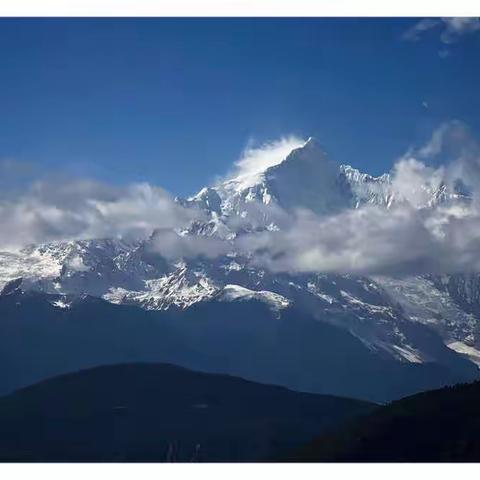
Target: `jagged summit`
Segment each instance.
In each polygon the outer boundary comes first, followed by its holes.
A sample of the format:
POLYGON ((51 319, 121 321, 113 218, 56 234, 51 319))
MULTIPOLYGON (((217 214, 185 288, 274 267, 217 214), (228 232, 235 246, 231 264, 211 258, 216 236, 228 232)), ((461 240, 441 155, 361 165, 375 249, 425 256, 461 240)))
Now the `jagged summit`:
POLYGON ((195 195, 185 200, 179 199, 175 199, 184 206, 192 205, 196 205, 201 208, 207 210, 211 212, 215 212, 220 213, 222 200, 219 195, 215 187, 204 187, 195 195))
POLYGON ((301 146, 293 149, 281 162, 266 169, 265 173, 267 174, 270 172, 283 167, 287 164, 296 163, 302 164, 311 162, 312 164, 328 162, 333 164, 337 167, 339 165, 331 160, 322 145, 313 137, 309 137, 305 143, 301 146))
MULTIPOLYGON (((276 162, 267 165, 263 168, 256 171, 251 176, 263 177, 278 169, 283 167, 287 164, 295 162, 306 162, 310 161, 315 162, 328 159, 328 156, 325 150, 318 140, 313 137, 308 137, 306 141, 301 145, 293 149, 287 154, 282 157, 284 158, 278 158, 276 162)), ((244 182, 246 179, 245 177, 251 175, 246 175, 244 176, 239 176, 226 181, 233 181, 242 179, 244 182)))
POLYGON ((254 169, 250 172, 246 172, 223 181, 215 186, 201 189, 197 194, 182 202, 185 205, 195 205, 199 207, 221 215, 228 215, 248 210, 247 205, 258 204, 269 205, 274 203, 286 209, 302 207, 310 209, 318 213, 324 213, 346 207, 351 203, 349 190, 338 178, 342 174, 340 166, 329 157, 319 142, 313 137, 309 137, 302 145, 292 150, 283 158, 267 165, 262 169, 254 169))

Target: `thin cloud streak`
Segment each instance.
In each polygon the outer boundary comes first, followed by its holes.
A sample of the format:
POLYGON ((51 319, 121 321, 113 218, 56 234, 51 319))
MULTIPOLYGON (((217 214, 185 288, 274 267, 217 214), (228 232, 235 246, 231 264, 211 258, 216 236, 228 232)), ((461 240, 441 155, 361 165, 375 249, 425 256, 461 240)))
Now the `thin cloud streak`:
MULTIPOLYGON (((463 36, 474 33, 480 29, 480 21, 478 17, 445 17, 441 18, 426 18, 421 20, 416 23, 405 32, 402 37, 405 40, 414 42, 419 40, 429 31, 437 29, 440 30, 439 38, 442 43, 447 44, 451 44, 456 42, 463 36)), ((445 50, 442 50, 442 55, 445 55, 445 50)))

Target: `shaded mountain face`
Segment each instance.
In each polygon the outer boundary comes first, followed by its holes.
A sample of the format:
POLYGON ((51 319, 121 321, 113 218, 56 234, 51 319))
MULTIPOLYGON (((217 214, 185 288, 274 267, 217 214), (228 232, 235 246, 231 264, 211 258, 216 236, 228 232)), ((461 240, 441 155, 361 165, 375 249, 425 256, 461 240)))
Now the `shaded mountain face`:
MULTIPOLYGON (((93 316, 90 296, 115 304, 141 308, 141 312, 130 309, 132 317, 147 315, 144 311, 172 317, 184 329, 188 318, 194 318, 200 310, 214 308, 231 312, 253 303, 258 309, 249 324, 252 337, 263 335, 262 326, 272 318, 291 318, 299 342, 311 340, 292 319, 300 316, 327 329, 342 330, 345 345, 335 344, 346 358, 353 338, 380 366, 387 362, 399 371, 424 371, 434 366, 447 373, 433 376, 433 385, 425 381, 398 379, 398 388, 380 387, 362 379, 372 390, 368 392, 348 374, 333 385, 328 379, 319 391, 310 381, 301 382, 306 355, 300 347, 296 353, 301 357, 290 377, 279 382, 292 387, 315 391, 343 393, 380 400, 390 399, 420 389, 462 380, 478 373, 480 364, 479 305, 480 294, 478 275, 430 275, 400 278, 313 273, 274 273, 251 262, 249 252, 235 250, 235 242, 246 233, 278 231, 288 226, 288 212, 301 208, 310 210, 320 217, 369 204, 388 210, 403 199, 393 189, 391 175, 373 177, 346 165, 338 165, 329 158, 315 140, 311 139, 277 164, 251 174, 243 174, 202 190, 190 199, 177 199, 177 203, 202 214, 182 231, 168 232, 156 231, 147 239, 127 243, 116 239, 83 240, 32 246, 15 253, 0 252, 0 284, 5 296, 17 290, 53 295, 49 318, 68 316, 72 305, 87 302, 89 314, 93 316)), ((457 199, 458 193, 441 186, 434 190, 426 188, 422 191, 420 208, 457 199)), ((227 314, 221 312, 215 318, 218 332, 208 329, 208 335, 215 338, 231 326, 224 320, 227 314)), ((262 370, 262 381, 274 381, 277 377, 274 364, 262 370)), ((273 333, 268 343, 278 352, 283 345, 273 333)), ((386 382, 392 371, 382 369, 382 375, 373 378, 386 382)), ((220 361, 212 366, 236 373, 220 361)), ((319 340, 316 348, 335 354, 319 340)), ((213 349, 215 343, 202 334, 206 345, 213 349)), ((227 337, 234 352, 236 337, 227 337)), ((59 328, 59 321, 52 321, 51 328, 59 328)), ((247 373, 256 379, 257 373, 252 370, 247 373)), ((328 364, 331 358, 325 355, 323 360, 328 364)), ((323 373, 329 380, 334 376, 323 373)))
POLYGON ((228 376, 200 373, 165 364, 128 364, 102 367, 54 378, 19 391, 0 399, 0 461, 80 462, 137 461, 147 462, 232 461, 256 461, 280 454, 311 439, 320 431, 338 426, 353 417, 371 411, 375 405, 364 402, 337 397, 294 392, 280 387, 259 384, 228 376))
POLYGON ((478 436, 480 425, 480 418, 478 414, 478 403, 480 399, 480 383, 467 384, 419 394, 394 402, 352 422, 332 433, 327 434, 287 456, 284 460, 298 462, 346 462, 480 462, 480 440, 478 436))
POLYGON ((409 335, 424 343, 437 360, 423 363, 397 361, 386 352, 377 352, 343 328, 315 318, 292 305, 285 305, 268 291, 245 295, 243 290, 229 288, 221 297, 197 303, 186 309, 147 310, 125 305, 116 305, 94 297, 69 297, 17 290, 0 297, 0 392, 5 393, 52 376, 98 365, 143 361, 150 362, 166 362, 208 372, 227 373, 263 383, 281 385, 299 391, 339 395, 379 402, 383 402, 419 391, 478 377, 477 367, 446 347, 437 335, 424 326, 407 322, 409 335))

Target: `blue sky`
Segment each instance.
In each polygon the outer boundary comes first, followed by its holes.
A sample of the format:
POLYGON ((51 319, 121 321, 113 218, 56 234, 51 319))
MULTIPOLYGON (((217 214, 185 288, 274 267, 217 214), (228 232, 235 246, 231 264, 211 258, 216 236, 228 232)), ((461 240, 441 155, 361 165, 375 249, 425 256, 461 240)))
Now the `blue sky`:
POLYGON ((443 35, 444 25, 428 27, 405 39, 405 35, 420 19, 19 19, 0 20, 0 102, 3 114, 0 120, 0 157, 34 163, 47 170, 63 169, 74 174, 90 176, 120 184, 144 180, 160 185, 175 194, 189 195, 228 170, 249 141, 263 142, 291 134, 317 137, 335 159, 378 175, 389 168, 409 146, 423 143, 441 123, 455 118, 466 123, 478 137, 480 130, 480 31, 469 31, 455 36, 443 35))

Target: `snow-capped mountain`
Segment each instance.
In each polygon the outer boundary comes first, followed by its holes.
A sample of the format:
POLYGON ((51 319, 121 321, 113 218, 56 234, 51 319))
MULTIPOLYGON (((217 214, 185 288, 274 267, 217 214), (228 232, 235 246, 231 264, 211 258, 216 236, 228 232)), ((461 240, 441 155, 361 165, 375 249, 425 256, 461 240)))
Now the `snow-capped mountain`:
POLYGON ((324 151, 315 139, 309 138, 303 147, 295 149, 281 162, 259 173, 241 175, 225 181, 217 186, 202 189, 198 194, 187 200, 186 204, 194 205, 221 216, 250 213, 249 206, 261 204, 266 205, 274 204, 286 210, 305 208, 319 214, 331 214, 350 207, 357 207, 365 203, 388 205, 391 200, 391 189, 390 178, 388 174, 377 177, 364 174, 349 166, 336 164, 324 151))
MULTIPOLYGON (((257 301, 265 303, 277 317, 292 306, 320 321, 339 327, 358 339, 374 353, 403 362, 420 363, 441 361, 444 354, 435 342, 429 341, 427 331, 434 331, 450 349, 480 365, 480 337, 478 333, 480 309, 480 279, 475 275, 409 277, 402 279, 325 274, 275 274, 250 263, 247 254, 223 247, 217 254, 174 258, 160 255, 156 247, 157 235, 155 231, 151 237, 131 243, 115 239, 71 241, 29 247, 15 253, 0 252, 0 289, 11 290, 13 282, 25 291, 37 291, 57 295, 54 306, 60 309, 68 305, 61 297, 74 294, 100 297, 112 303, 138 306, 146 310, 187 309, 196 304, 208 301, 222 302, 257 301)), ((338 165, 326 154, 314 139, 310 139, 302 146, 294 150, 279 163, 257 173, 240 175, 203 189, 190 198, 176 200, 183 208, 200 210, 206 220, 192 222, 188 227, 175 233, 178 239, 200 238, 227 244, 246 232, 283 229, 286 213, 303 207, 321 217, 367 204, 389 209, 394 203, 404 201, 395 191, 390 174, 374 177, 346 165, 338 165)), ((442 184, 437 190, 428 192, 427 208, 431 204, 458 198, 442 184)))

